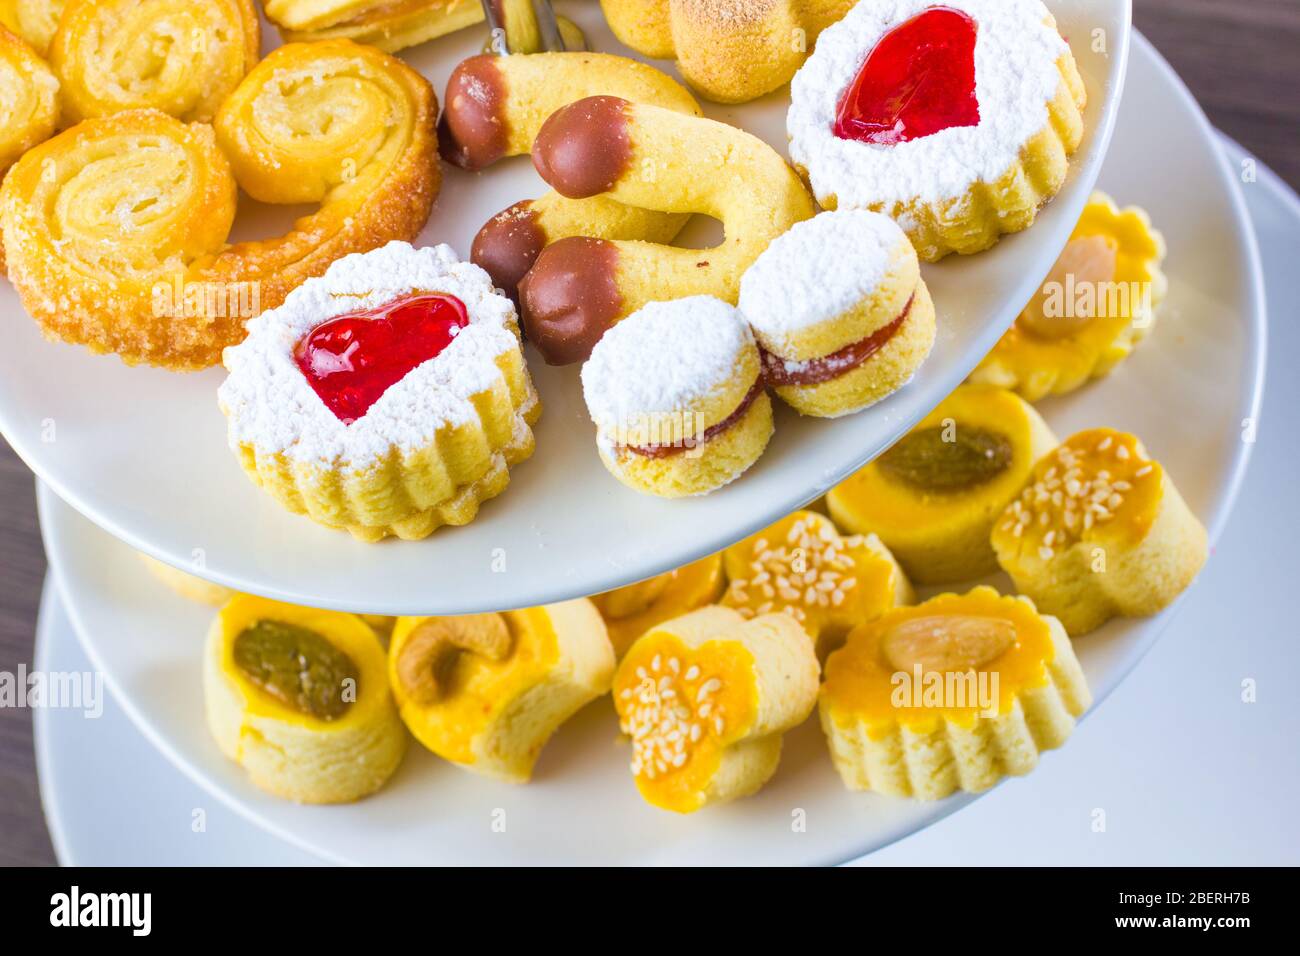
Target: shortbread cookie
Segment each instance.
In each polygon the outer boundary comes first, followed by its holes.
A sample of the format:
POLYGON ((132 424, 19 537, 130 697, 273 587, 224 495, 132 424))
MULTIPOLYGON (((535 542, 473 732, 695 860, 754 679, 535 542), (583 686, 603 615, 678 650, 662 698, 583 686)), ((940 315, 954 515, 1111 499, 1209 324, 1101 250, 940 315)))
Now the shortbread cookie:
POLYGON ((622 43, 652 58, 676 58, 681 75, 707 99, 724 103, 747 102, 786 84, 806 58, 821 30, 844 15, 855 0, 600 0, 611 30, 622 43))
POLYGON ((1006 775, 1024 775, 1036 767, 1040 752, 1062 745, 1092 700, 1071 643, 1059 621, 1037 613, 1029 598, 1000 597, 992 588, 979 587, 965 595, 945 594, 917 606, 896 609, 851 631, 845 646, 830 656, 820 697, 820 717, 836 768, 849 788, 928 800, 942 799, 957 790, 982 793, 1006 775))
POLYGON ((782 734, 806 720, 816 702, 819 669, 810 643, 794 619, 785 614, 771 614, 747 620, 733 609, 711 606, 661 624, 637 640, 622 662, 614 679, 614 698, 622 729, 633 741, 631 770, 639 792, 649 804, 683 814, 754 793, 770 779, 779 764, 782 734))
POLYGON ((154 577, 178 595, 194 602, 219 607, 238 594, 233 589, 209 581, 158 560, 142 552, 137 553, 142 562, 154 577))
POLYGON ((289 295, 284 304, 251 321, 245 342, 224 352, 229 375, 218 396, 229 423, 229 444, 250 477, 289 510, 371 542, 389 535, 418 540, 444 524, 463 525, 474 519, 481 502, 503 492, 509 481, 509 467, 531 456, 540 404, 522 357, 514 309, 479 267, 459 261, 447 245, 418 249, 397 241, 372 253, 345 257, 289 295))
POLYGON ((446 617, 401 617, 394 626, 389 651, 389 675, 403 720, 419 742, 436 754, 471 771, 511 782, 528 782, 543 746, 559 726, 588 702, 608 692, 616 663, 603 621, 590 600, 578 600, 513 611, 446 617))
POLYGON ((1074 637, 1094 630, 1114 616, 1148 616, 1165 608, 1190 584, 1208 557, 1207 534, 1159 463, 1150 459, 1138 437, 1104 427, 1077 433, 1036 464, 1031 485, 1000 515, 990 538, 1000 566, 1010 574, 1019 590, 1033 599, 1042 612, 1056 615, 1074 637))
POLYGON ((613 476, 633 490, 669 498, 709 493, 736 479, 761 456, 773 432, 772 405, 763 385, 759 352, 749 327, 731 305, 705 295, 649 304, 611 329, 596 345, 581 374, 586 405, 597 428, 597 447, 603 463, 613 476))
POLYGON ((821 35, 815 51, 793 79, 787 125, 791 160, 805 172, 822 207, 875 209, 891 216, 906 230, 922 260, 934 261, 951 252, 976 253, 993 245, 1001 235, 1026 229, 1034 222, 1038 208, 1059 192, 1068 173, 1068 159, 1081 143, 1086 92, 1071 52, 1041 0, 877 0, 860 3, 821 35))
POLYGON ((919 269, 916 253, 904 232, 888 216, 859 209, 824 213, 799 223, 773 241, 741 277, 739 306, 763 350, 765 379, 778 396, 804 415, 833 418, 863 409, 903 386, 930 352, 935 338, 935 308, 919 269))
POLYGON ((738 610, 746 618, 772 613, 787 613, 803 626, 820 660, 839 645, 850 629, 914 598, 910 583, 893 556, 874 534, 842 537, 828 518, 814 512, 798 511, 724 551, 724 564, 729 584, 723 603, 738 610))
POLYGON ((1057 445, 1057 439, 1034 408, 1011 392, 985 386, 967 386, 958 388, 894 446, 827 494, 827 507, 837 524, 851 533, 877 533, 916 584, 944 584, 973 579, 995 572, 999 565, 988 538, 999 515, 1029 482, 1035 463, 1057 445))
POLYGON ((636 639, 654 626, 716 601, 721 597, 725 586, 722 554, 718 553, 649 579, 591 597, 605 621, 616 654, 620 659, 636 639))
POLYGON ((1157 311, 1167 292, 1168 280, 1160 267, 1167 251, 1164 238, 1152 225, 1147 213, 1139 207, 1118 208, 1108 195, 1094 192, 1068 243, 1042 286, 999 342, 971 375, 969 381, 1011 388, 1029 401, 1074 391, 1090 381, 1109 375, 1154 328, 1157 311))
POLYGON ((210 628, 204 662, 204 698, 208 726, 222 753, 242 766, 255 785, 278 796, 305 803, 333 803, 354 801, 379 789, 394 772, 406 751, 407 739, 387 684, 384 652, 370 626, 355 615, 305 608, 240 594, 225 604, 210 628))

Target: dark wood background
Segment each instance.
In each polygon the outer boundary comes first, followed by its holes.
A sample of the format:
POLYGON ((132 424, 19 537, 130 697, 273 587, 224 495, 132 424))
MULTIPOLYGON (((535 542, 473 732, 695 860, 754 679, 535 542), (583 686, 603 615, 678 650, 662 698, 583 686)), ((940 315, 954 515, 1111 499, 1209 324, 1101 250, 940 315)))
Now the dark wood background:
MULTIPOLYGON (((1297 188, 1300 184, 1300 0, 1135 0, 1135 21, 1185 79, 1214 122, 1297 188)), ((45 564, 36 517, 32 476, 8 447, 0 441, 0 671, 14 672, 21 660, 31 667, 34 631, 45 564)), ((32 742, 30 712, 25 709, 0 710, 0 865, 50 864, 54 858, 41 811, 32 742)))

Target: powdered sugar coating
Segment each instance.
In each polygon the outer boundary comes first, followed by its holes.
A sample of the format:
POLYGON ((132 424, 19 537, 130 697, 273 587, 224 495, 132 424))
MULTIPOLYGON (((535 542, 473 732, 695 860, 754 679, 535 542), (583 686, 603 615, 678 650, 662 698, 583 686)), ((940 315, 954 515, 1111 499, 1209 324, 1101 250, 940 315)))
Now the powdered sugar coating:
POLYGON ((843 19, 820 34, 813 54, 792 80, 787 124, 792 162, 804 168, 819 201, 834 195, 838 209, 915 201, 936 202, 964 195, 975 182, 994 182, 1019 160, 1021 147, 1048 124, 1048 106, 1063 81, 1057 63, 1069 48, 1050 23, 1050 13, 1040 0, 872 0, 858 3, 843 19), (887 32, 936 4, 963 10, 978 23, 975 59, 979 125, 953 128, 889 147, 838 138, 833 132, 838 104, 870 52, 887 32))
POLYGON ((766 348, 781 343, 793 334, 839 316, 875 294, 909 241, 894 220, 882 214, 863 210, 825 212, 799 223, 774 240, 742 276, 738 307, 766 348))
POLYGON ((323 276, 308 280, 288 295, 282 305, 250 321, 245 341, 224 351, 223 361, 230 374, 217 393, 229 423, 228 439, 232 449, 251 444, 263 453, 281 453, 293 460, 362 467, 396 448, 406 453, 427 445, 442 426, 473 421, 478 415, 469 398, 501 380, 496 357, 518 347, 513 303, 495 291, 487 273, 476 265, 460 261, 447 244, 417 249, 405 242, 394 241, 375 251, 348 255, 334 262, 323 276), (344 425, 321 401, 293 359, 295 347, 305 334, 328 320, 345 313, 378 307, 412 292, 451 294, 465 303, 469 321, 440 354, 413 369, 391 387, 352 425, 344 425))
POLYGON ((641 416, 671 413, 692 407, 712 395, 733 386, 736 372, 746 353, 757 349, 751 329, 734 307, 715 297, 700 295, 663 302, 652 302, 618 323, 601 337, 581 371, 584 396, 592 419, 598 426, 610 428, 641 416))

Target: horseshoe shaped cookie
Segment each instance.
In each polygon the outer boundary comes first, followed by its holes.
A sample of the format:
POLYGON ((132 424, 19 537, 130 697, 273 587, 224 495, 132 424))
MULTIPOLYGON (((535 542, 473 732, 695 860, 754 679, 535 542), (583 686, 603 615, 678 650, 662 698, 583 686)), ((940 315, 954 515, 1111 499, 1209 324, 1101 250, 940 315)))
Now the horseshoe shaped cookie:
POLYGON ((564 238, 547 246, 519 285, 521 312, 527 333, 550 365, 584 360, 607 328, 652 301, 707 294, 735 305, 742 275, 772 240, 814 213, 813 200, 795 173, 773 149, 754 136, 726 124, 612 96, 595 96, 567 105, 547 118, 533 146, 533 161, 541 176, 560 194, 574 199, 601 196, 632 207, 675 213, 701 213, 722 221, 725 234, 722 244, 706 250, 675 248, 657 243, 580 237, 564 238))

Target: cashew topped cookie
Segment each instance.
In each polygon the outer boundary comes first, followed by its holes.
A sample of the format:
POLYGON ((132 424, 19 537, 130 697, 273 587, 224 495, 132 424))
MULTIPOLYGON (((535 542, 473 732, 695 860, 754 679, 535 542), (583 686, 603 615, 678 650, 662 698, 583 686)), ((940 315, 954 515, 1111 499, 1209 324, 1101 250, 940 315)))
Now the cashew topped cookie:
POLYGON ((389 675, 403 721, 419 741, 436 755, 475 772, 511 782, 528 782, 543 746, 561 724, 587 703, 609 691, 615 659, 602 619, 589 599, 578 600, 513 611, 439 617, 402 617, 395 624, 389 649, 389 675))

